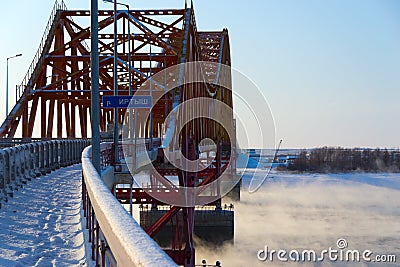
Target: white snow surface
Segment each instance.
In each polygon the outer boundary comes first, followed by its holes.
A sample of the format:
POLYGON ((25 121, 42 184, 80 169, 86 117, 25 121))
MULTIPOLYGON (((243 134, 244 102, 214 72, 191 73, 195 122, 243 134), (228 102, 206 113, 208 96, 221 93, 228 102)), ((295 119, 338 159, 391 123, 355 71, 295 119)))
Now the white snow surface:
POLYGON ((14 192, 14 196, 1 206, 0 213, 0 266, 87 266, 85 251, 84 233, 82 229, 81 206, 81 165, 74 165, 54 172, 48 175, 32 179, 22 188, 14 192))

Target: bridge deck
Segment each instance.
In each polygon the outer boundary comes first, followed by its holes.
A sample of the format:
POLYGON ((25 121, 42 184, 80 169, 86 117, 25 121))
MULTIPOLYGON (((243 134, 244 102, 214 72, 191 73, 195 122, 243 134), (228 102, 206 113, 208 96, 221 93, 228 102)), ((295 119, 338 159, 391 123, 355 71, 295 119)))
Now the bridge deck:
POLYGON ((86 261, 84 235, 83 228, 81 224, 81 165, 74 165, 52 173, 48 175, 39 177, 29 182, 21 189, 14 192, 14 197, 9 199, 7 203, 0 209, 0 266, 78 266, 84 263, 88 266, 86 261))

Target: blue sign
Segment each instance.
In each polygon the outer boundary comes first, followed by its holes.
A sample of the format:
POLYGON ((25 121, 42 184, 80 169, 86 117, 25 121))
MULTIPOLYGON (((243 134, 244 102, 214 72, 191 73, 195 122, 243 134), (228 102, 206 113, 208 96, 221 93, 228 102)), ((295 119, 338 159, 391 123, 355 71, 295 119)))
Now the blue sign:
POLYGON ((152 97, 150 96, 103 96, 103 108, 151 108, 152 106, 152 97))

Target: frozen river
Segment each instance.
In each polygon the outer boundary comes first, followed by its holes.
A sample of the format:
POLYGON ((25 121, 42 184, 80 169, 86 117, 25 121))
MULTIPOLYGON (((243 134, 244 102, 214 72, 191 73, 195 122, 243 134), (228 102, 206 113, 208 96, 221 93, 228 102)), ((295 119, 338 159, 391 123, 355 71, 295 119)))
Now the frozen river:
MULTIPOLYGON (((383 266, 400 266, 400 174, 367 174, 363 173, 345 174, 292 174, 281 172, 271 173, 272 179, 267 179, 261 189, 255 193, 248 193, 248 186, 250 178, 254 171, 246 171, 242 191, 242 199, 239 203, 235 203, 235 237, 234 244, 227 244, 217 250, 210 250, 208 246, 197 247, 197 260, 204 258, 210 263, 220 259, 222 266, 234 267, 239 266, 383 266), (318 258, 323 250, 334 249, 339 250, 336 243, 340 239, 344 239, 347 243, 347 247, 342 251, 355 250, 363 251, 368 250, 373 252, 371 259, 375 256, 380 254, 397 256, 397 263, 388 263, 366 262, 361 259, 357 262, 350 261, 330 260, 327 254, 323 261, 307 262, 300 263, 290 259, 288 253, 293 250, 300 252, 304 250, 312 250, 316 251, 318 258), (271 263, 270 258, 260 262, 257 255, 260 250, 265 250, 266 245, 271 250, 283 250, 287 252, 285 258, 289 261, 284 262, 277 259, 277 254, 271 263)), ((257 170, 255 175, 265 175, 265 171, 257 170)))
MULTIPOLYGON (((197 244, 196 251, 197 262, 204 258, 210 263, 220 260, 223 266, 229 267, 254 266, 399 266, 400 252, 400 174, 367 174, 363 173, 345 174, 293 174, 281 172, 273 172, 258 192, 250 194, 247 190, 251 175, 266 175, 264 170, 255 171, 246 171, 244 175, 241 202, 235 203, 235 244, 226 244, 218 249, 212 249, 207 245, 197 244), (327 248, 337 249, 338 239, 346 240, 347 246, 344 250, 372 251, 371 257, 378 255, 395 255, 398 263, 355 262, 333 261, 326 256, 323 261, 301 263, 293 261, 282 262, 275 257, 272 262, 269 258, 261 262, 256 255, 260 250, 293 251, 314 250, 318 254, 327 248)), ((76 165, 33 180, 16 192, 0 210, 0 266, 89 266, 93 263, 86 259, 83 227, 81 221, 81 165, 76 165)))

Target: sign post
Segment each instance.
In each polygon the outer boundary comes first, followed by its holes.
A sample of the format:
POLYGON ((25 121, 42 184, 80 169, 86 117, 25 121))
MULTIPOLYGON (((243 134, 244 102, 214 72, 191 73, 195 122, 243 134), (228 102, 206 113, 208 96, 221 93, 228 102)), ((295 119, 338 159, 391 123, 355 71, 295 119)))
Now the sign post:
POLYGON ((98 43, 98 0, 91 0, 91 51, 90 55, 91 61, 91 86, 92 84, 91 92, 92 126, 91 124, 92 134, 92 161, 95 168, 99 174, 101 173, 100 160, 100 131, 99 127, 100 123, 99 91, 99 66, 98 43))

